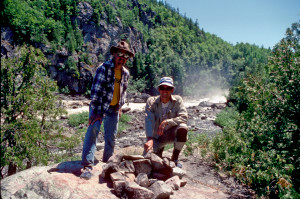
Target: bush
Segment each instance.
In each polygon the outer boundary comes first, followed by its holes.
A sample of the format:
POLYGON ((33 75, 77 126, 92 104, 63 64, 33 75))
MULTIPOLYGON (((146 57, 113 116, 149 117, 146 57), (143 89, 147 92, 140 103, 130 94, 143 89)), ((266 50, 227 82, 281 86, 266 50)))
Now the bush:
POLYGON ((196 133, 192 131, 189 131, 188 134, 188 139, 186 143, 186 149, 185 147, 184 153, 186 156, 190 155, 194 154, 193 153, 196 149, 200 149, 200 153, 204 156, 205 156, 207 152, 208 146, 210 142, 208 138, 207 134, 202 134, 196 133))
POLYGON ((239 117, 239 114, 236 108, 234 107, 227 107, 221 111, 217 116, 215 122, 217 124, 222 127, 235 127, 237 125, 237 121, 239 117))
MULTIPOLYGON (((59 144, 63 143, 67 144, 76 142, 76 137, 65 138, 60 134, 63 130, 57 122, 57 118, 66 112, 55 94, 57 87, 54 81, 49 78, 45 69, 47 63, 43 53, 39 50, 31 46, 23 46, 15 50, 17 56, 12 59, 1 59, 1 171, 8 164, 8 175, 14 174, 18 171, 41 163, 46 165, 52 158, 51 150, 58 147, 59 144)), ((68 150, 75 145, 68 145, 68 150)))
POLYGON ((68 124, 73 127, 77 127, 81 125, 82 124, 86 124, 86 125, 88 124, 89 116, 89 112, 86 111, 81 113, 76 114, 72 114, 70 115, 68 120, 68 124))
POLYGON ((128 128, 128 124, 131 120, 131 117, 129 115, 123 114, 122 114, 120 118, 119 123, 118 132, 121 132, 128 128))
MULTIPOLYGON (((264 72, 257 74, 250 74, 244 78, 236 89, 231 91, 231 96, 235 96, 235 99, 240 112, 236 125, 228 125, 228 119, 223 120, 222 114, 218 116, 219 120, 225 127, 222 133, 215 138, 212 145, 215 153, 215 158, 218 163, 230 170, 232 174, 236 176, 245 183, 249 185, 256 191, 259 196, 263 195, 273 198, 297 198, 300 196, 299 192, 300 176, 299 150, 300 142, 299 135, 300 95, 299 90, 300 86, 299 31, 300 23, 294 23, 291 29, 287 29, 287 35, 273 50, 273 54, 264 72)), ((229 118, 235 114, 230 113, 227 117, 229 118)))
MULTIPOLYGON (((90 113, 86 111, 81 113, 75 114, 71 114, 69 117, 68 124, 71 126, 76 128, 80 126, 81 125, 88 124, 89 114, 90 113)), ((123 131, 128 127, 128 123, 131 121, 131 117, 129 115, 123 114, 122 114, 119 121, 118 132, 122 132, 123 131)), ((103 122, 100 129, 101 132, 104 132, 103 122)))

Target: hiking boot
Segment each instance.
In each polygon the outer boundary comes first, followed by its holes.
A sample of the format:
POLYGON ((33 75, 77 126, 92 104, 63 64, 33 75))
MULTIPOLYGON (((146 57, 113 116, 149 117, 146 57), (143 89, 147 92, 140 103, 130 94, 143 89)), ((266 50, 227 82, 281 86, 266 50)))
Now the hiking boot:
POLYGON ((182 168, 182 164, 180 163, 179 163, 178 159, 180 151, 181 150, 173 149, 173 152, 171 160, 174 161, 175 165, 180 168, 182 168))
POLYGON ((181 168, 182 168, 182 164, 177 160, 174 160, 174 162, 176 166, 176 167, 181 168))
POLYGON ((92 167, 84 167, 84 168, 80 176, 80 178, 88 180, 91 179, 92 175, 92 167))

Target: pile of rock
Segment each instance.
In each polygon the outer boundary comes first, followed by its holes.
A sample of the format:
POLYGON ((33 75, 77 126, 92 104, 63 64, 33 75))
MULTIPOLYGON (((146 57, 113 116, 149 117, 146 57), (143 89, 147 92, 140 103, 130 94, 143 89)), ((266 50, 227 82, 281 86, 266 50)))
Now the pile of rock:
POLYGON ((110 158, 107 164, 103 165, 103 170, 101 176, 106 179, 110 179, 113 183, 113 187, 117 196, 121 198, 144 199, 152 199, 169 198, 173 193, 173 192, 186 185, 186 181, 181 179, 185 175, 185 171, 175 166, 174 162, 165 157, 162 158, 151 152, 144 156, 138 155, 130 155, 116 154, 110 158))

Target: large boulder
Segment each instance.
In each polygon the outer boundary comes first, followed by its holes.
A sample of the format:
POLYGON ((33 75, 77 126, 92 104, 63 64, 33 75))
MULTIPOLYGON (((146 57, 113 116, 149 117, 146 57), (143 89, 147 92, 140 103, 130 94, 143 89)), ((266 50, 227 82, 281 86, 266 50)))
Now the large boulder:
MULTIPOLYGON (((149 179, 146 173, 141 173, 136 176, 132 170, 123 171, 118 165, 125 161, 139 161, 134 159, 140 158, 140 156, 126 156, 127 160, 123 159, 121 163, 111 162, 106 164, 101 162, 94 166, 92 172, 92 178, 89 180, 79 178, 81 172, 82 166, 80 161, 73 161, 56 164, 50 166, 34 167, 5 178, 1 180, 1 198, 6 199, 33 199, 38 198, 75 199, 83 199, 90 198, 94 199, 135 198, 141 199, 146 198, 152 199, 157 198, 183 199, 181 198, 198 199, 206 198, 209 199, 220 199, 230 197, 228 195, 209 187, 201 185, 197 186, 193 183, 187 183, 187 181, 175 175, 164 182, 156 179, 151 175, 149 179), (108 176, 105 180, 101 174, 108 176)), ((129 167, 132 168, 132 163, 129 163, 129 167)))
MULTIPOLYGON (((50 166, 36 167, 23 171, 8 177, 1 180, 1 198, 6 199, 10 198, 19 199, 48 198, 68 199, 93 198, 108 198, 112 199, 118 197, 111 193, 111 190, 106 183, 99 183, 99 175, 101 175, 103 163, 100 163, 93 168, 93 177, 89 180, 82 179, 79 177, 82 167, 80 161, 73 161, 69 162, 66 162, 50 166)), ((100 182, 107 182, 101 178, 100 182)))

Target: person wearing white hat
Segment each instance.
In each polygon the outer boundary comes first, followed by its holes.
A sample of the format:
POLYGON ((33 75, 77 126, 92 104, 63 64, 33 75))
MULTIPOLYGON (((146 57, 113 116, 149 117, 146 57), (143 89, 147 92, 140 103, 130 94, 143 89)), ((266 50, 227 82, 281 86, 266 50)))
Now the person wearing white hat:
POLYGON ((171 159, 177 167, 182 167, 178 160, 179 155, 184 145, 187 140, 187 131, 188 133, 187 120, 188 116, 186 108, 184 106, 182 98, 178 95, 173 95, 174 90, 173 79, 170 77, 162 77, 159 82, 158 89, 160 95, 155 97, 149 97, 146 104, 145 111, 145 125, 146 131, 147 141, 144 145, 144 154, 151 150, 156 154, 161 157, 164 149, 164 146, 169 143, 173 143, 174 145, 173 153, 171 159))

